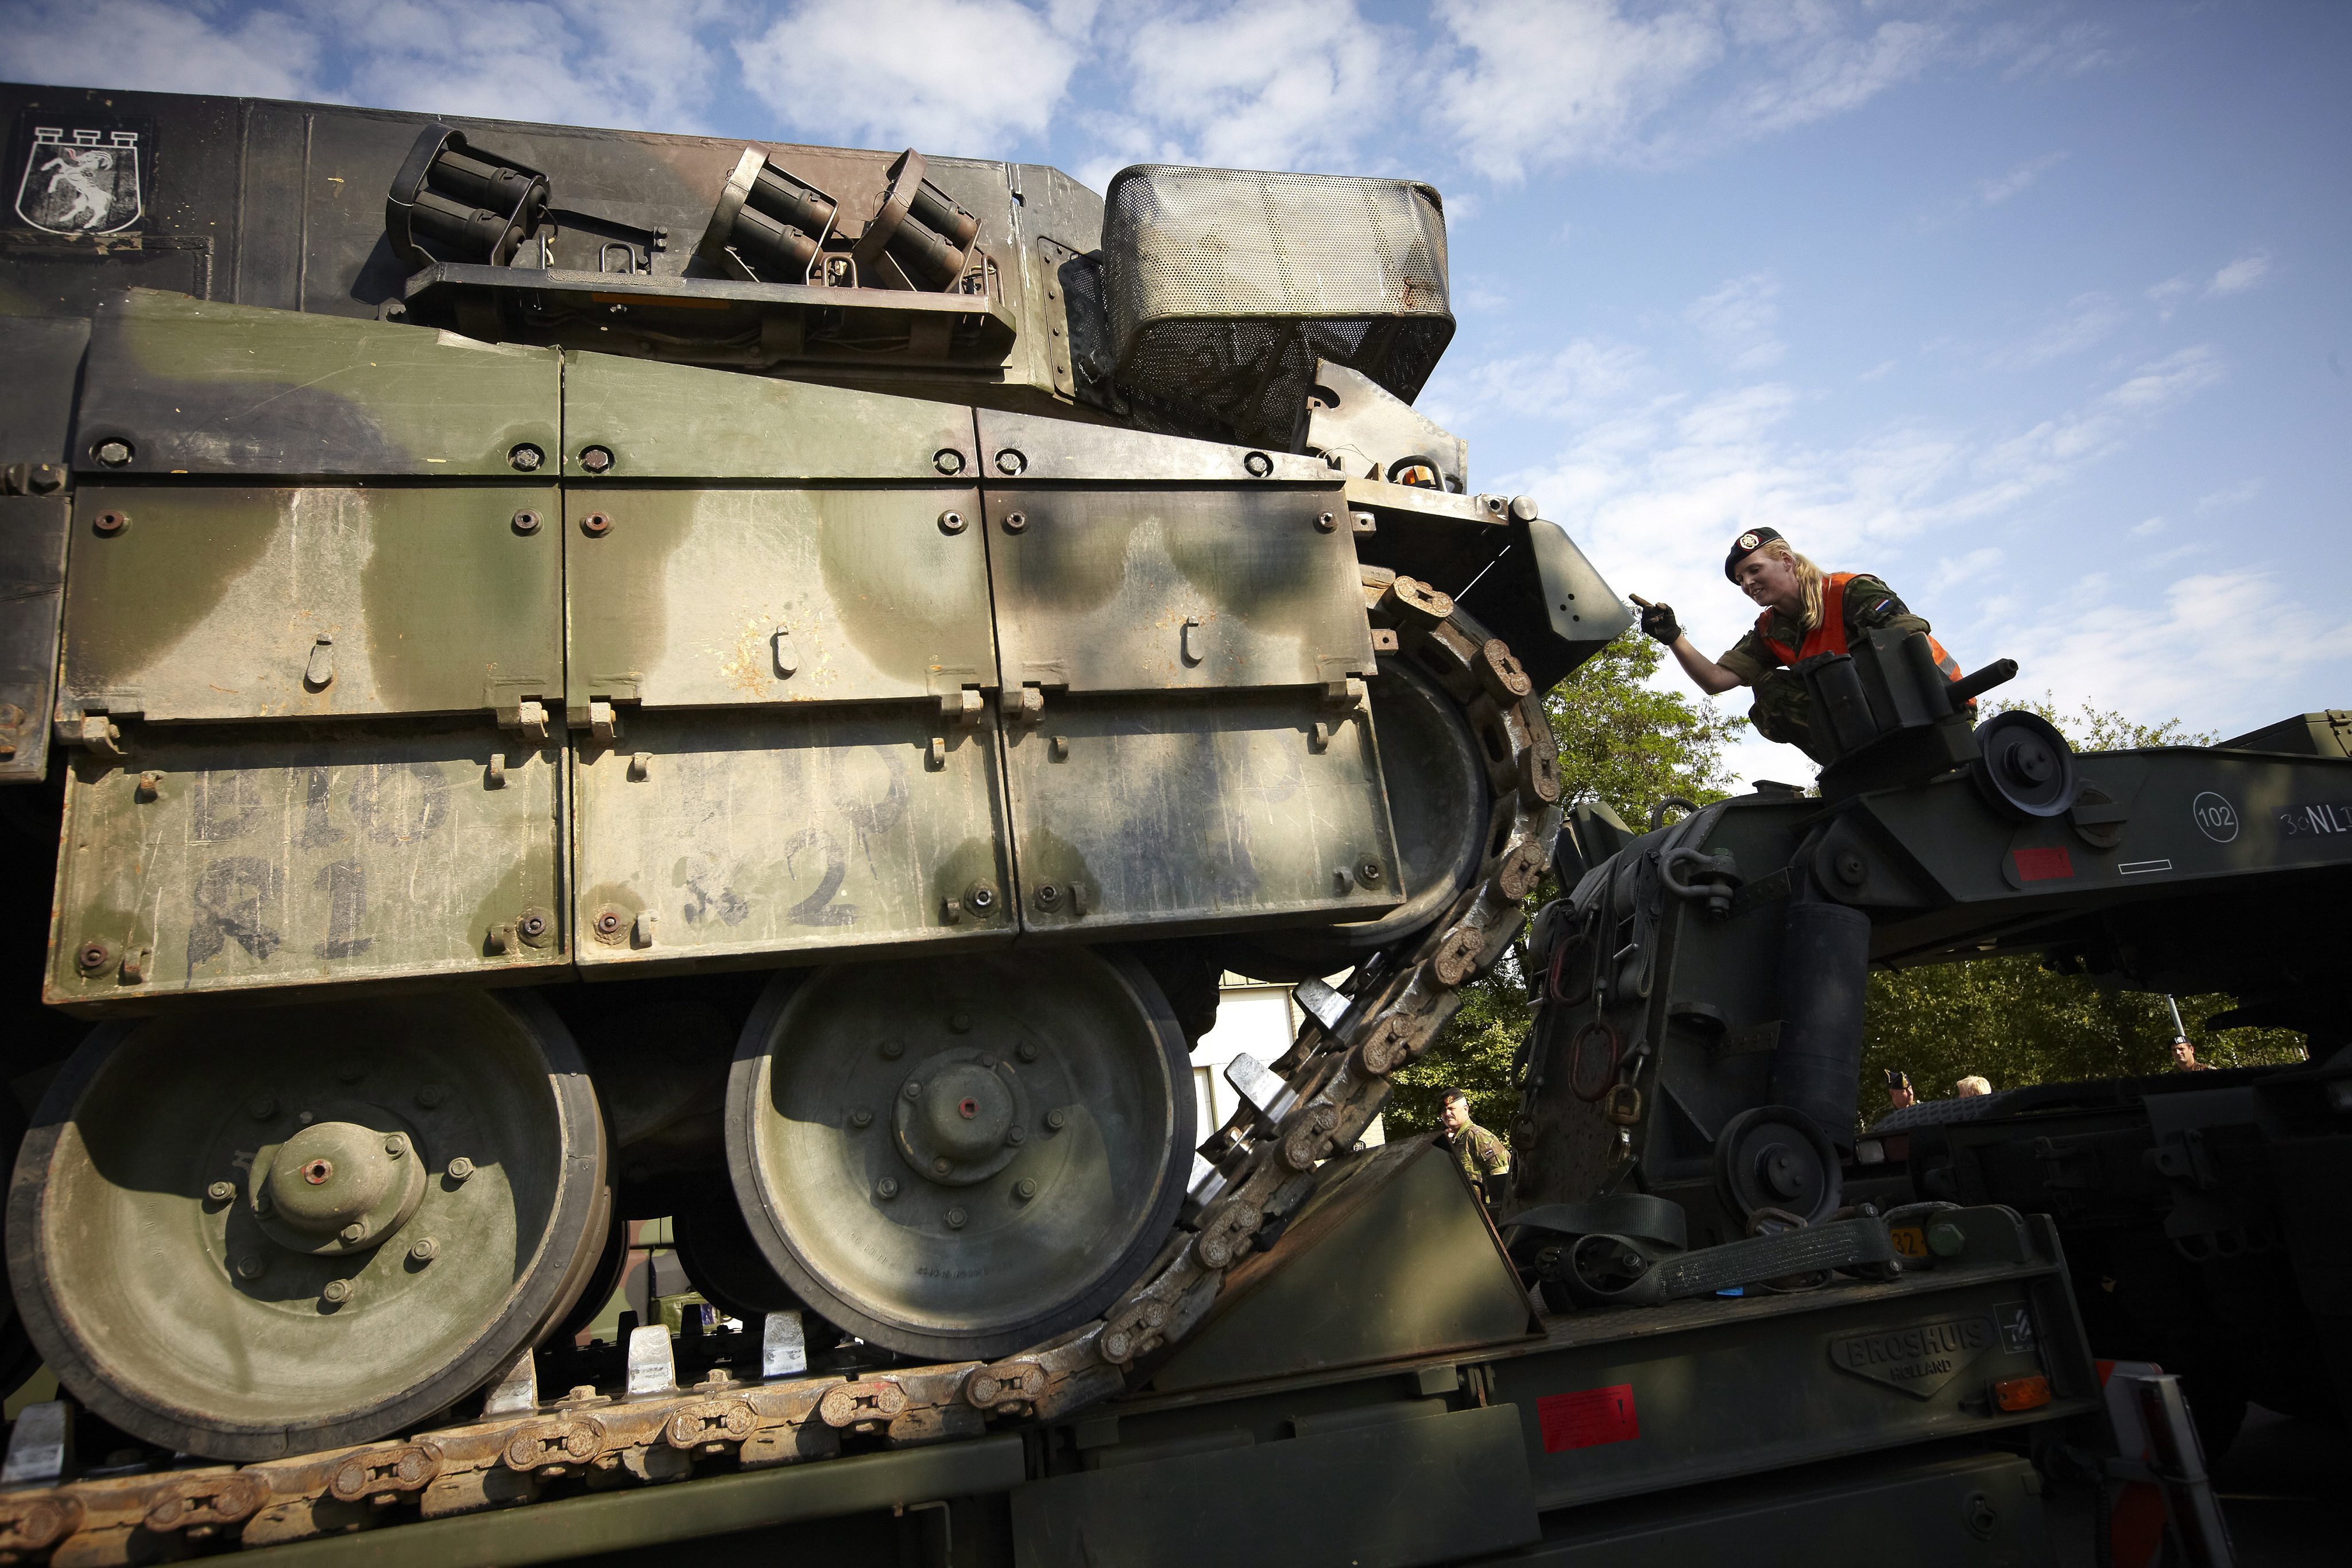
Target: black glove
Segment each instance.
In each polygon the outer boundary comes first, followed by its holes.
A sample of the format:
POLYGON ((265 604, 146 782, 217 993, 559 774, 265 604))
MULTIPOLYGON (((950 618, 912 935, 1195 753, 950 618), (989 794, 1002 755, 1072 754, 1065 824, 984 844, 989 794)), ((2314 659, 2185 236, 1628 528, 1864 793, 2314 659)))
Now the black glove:
POLYGON ((1639 625, 1643 633, 1663 644, 1670 646, 1682 636, 1683 631, 1671 606, 1664 603, 1657 603, 1641 609, 1639 625))

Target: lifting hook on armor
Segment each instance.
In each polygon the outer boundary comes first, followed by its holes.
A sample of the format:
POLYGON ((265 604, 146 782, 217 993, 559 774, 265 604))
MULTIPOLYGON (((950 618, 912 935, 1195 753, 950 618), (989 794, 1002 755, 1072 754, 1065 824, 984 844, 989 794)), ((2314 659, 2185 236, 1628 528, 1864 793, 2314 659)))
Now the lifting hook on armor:
POLYGON ((1705 902, 1706 917, 1719 920, 1728 916, 1734 897, 1742 884, 1733 854, 1728 850, 1711 855, 1691 845, 1670 850, 1659 862, 1659 880, 1668 893, 1690 902, 1705 902), (1689 882, 1676 876, 1678 867, 1692 867, 1689 882))

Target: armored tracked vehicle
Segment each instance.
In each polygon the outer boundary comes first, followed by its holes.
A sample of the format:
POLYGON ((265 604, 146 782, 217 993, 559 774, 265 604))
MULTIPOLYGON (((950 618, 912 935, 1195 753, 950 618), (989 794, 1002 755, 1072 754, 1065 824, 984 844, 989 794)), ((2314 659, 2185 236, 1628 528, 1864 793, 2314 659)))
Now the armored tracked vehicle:
POLYGON ((1413 183, 1138 167, 1098 197, 1051 168, 200 99, 6 89, 29 178, 4 262, 9 656, 5 772, 26 801, 16 896, 58 844, 46 964, 19 935, 9 998, 100 1025, 58 1071, 18 1162, 7 1234, 22 1327, 74 1395, 139 1438, 220 1459, 256 1459, 380 1437, 447 1408, 608 1297, 625 1218, 674 1215, 690 1269, 737 1311, 799 1310, 881 1352, 987 1360, 1081 1336, 1041 1378, 1113 1376, 1196 1316, 1234 1250, 1378 1113, 1384 1072, 1428 1045, 1458 985, 1498 954, 1549 853, 1559 791, 1551 740, 1532 697, 1612 637, 1623 613, 1565 535, 1527 503, 1467 491, 1462 444, 1409 407, 1451 334, 1442 200, 1413 183), (1271 1070, 1266 1126, 1198 1127, 1188 1057, 1224 967, 1358 976, 1355 1018, 1271 1070), (106 196, 98 216, 46 199, 60 170, 106 196))

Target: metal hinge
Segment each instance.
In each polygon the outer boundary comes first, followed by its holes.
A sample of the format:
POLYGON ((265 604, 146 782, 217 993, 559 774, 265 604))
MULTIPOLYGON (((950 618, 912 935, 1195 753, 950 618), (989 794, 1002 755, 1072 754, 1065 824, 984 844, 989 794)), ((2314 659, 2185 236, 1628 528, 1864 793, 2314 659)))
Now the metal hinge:
POLYGON ((926 753, 926 766, 932 770, 944 769, 950 738, 956 732, 976 730, 984 720, 986 706, 982 693, 973 687, 961 687, 939 693, 940 723, 947 733, 929 738, 926 753))
POLYGON ((57 720, 54 727, 55 738, 61 745, 80 747, 100 757, 117 761, 125 759, 130 750, 122 745, 121 728, 101 712, 57 720))
POLYGON ((501 728, 516 729, 524 739, 543 745, 549 738, 549 718, 544 702, 537 698, 521 698, 512 707, 498 710, 498 721, 501 728))
POLYGON ((1322 687, 1321 706, 1326 716, 1313 723, 1310 745, 1314 750, 1319 753, 1328 749, 1339 727, 1347 723, 1364 708, 1367 699, 1366 683, 1361 677, 1351 675, 1325 681, 1322 687))
POLYGON ((1035 685, 1024 685, 1017 688, 1008 688, 1000 693, 1000 710, 1004 722, 1017 726, 1034 725, 1041 720, 1045 699, 1043 689, 1035 685))

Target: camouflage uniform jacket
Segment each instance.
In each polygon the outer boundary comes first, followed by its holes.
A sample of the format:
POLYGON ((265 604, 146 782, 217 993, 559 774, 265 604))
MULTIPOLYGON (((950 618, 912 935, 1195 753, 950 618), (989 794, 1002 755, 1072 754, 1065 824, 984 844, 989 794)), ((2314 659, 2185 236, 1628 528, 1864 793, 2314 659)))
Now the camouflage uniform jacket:
POLYGON ((1463 1172, 1475 1184, 1483 1186, 1484 1178, 1507 1175, 1510 1169, 1510 1155, 1507 1145, 1501 1138, 1474 1123, 1467 1123, 1461 1130, 1447 1136, 1448 1147, 1463 1172))
MULTIPOLYGON (((1859 641, 1860 632, 1882 629, 1928 631, 1928 622, 1914 614, 1882 580, 1867 574, 1855 574, 1845 585, 1843 596, 1845 629, 1851 641, 1859 641)), ((1716 662, 1747 685, 1755 686, 1782 661, 1767 643, 1767 633, 1790 648, 1801 646, 1806 631, 1798 620, 1774 610, 1764 629, 1753 627, 1716 662)))

